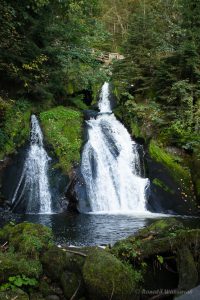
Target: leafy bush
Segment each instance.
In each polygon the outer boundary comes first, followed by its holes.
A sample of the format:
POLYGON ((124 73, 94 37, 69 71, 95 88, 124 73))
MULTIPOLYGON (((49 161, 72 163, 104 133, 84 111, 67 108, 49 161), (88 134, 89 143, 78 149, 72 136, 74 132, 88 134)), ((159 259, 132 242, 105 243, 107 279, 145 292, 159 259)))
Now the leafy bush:
POLYGON ((17 147, 21 146, 25 142, 28 137, 29 133, 29 122, 31 111, 31 104, 27 100, 23 99, 19 99, 18 101, 8 100, 7 103, 6 108, 4 111, 4 119, 0 129, 0 158, 1 160, 4 156, 14 152, 17 147))
POLYGON ((13 289, 24 287, 36 287, 38 284, 38 280, 34 279, 36 278, 31 278, 27 277, 24 275, 15 275, 17 276, 12 276, 8 278, 8 282, 0 286, 0 291, 5 291, 11 289, 15 290, 13 289))
POLYGON ((0 128, 0 150, 3 150, 5 143, 8 141, 8 137, 4 131, 0 128))

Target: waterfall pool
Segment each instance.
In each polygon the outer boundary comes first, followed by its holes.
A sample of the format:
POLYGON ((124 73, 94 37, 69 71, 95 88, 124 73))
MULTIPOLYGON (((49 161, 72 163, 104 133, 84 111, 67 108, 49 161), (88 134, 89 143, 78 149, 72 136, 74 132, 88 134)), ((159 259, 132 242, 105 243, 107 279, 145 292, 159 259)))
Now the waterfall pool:
MULTIPOLYGON (((29 214, 24 215, 8 213, 0 213, 0 226, 2 226, 9 221, 13 221, 18 223, 24 221, 43 224, 51 228, 54 234, 56 243, 77 246, 114 244, 118 240, 125 238, 133 234, 142 227, 150 225, 154 221, 163 218, 163 215, 157 214, 153 214, 148 216, 142 215, 115 215, 109 214, 105 215, 97 214, 74 214, 70 213, 45 215, 41 214, 37 214, 33 215, 29 214)), ((200 227, 200 218, 188 217, 176 217, 179 219, 187 226, 190 228, 195 228, 200 227)))

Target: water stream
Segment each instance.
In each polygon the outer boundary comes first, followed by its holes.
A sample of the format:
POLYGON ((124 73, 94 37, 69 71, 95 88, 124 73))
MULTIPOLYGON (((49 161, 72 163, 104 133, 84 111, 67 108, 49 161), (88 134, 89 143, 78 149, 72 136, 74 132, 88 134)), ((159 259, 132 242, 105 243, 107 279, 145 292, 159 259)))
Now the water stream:
POLYGON ((49 186, 48 174, 48 166, 50 158, 44 148, 43 141, 43 135, 38 121, 36 116, 32 114, 31 119, 31 125, 30 144, 27 153, 23 168, 22 173, 12 199, 12 210, 17 211, 19 206, 23 203, 27 204, 26 205, 26 213, 33 213, 48 214, 52 213, 51 194, 49 186))

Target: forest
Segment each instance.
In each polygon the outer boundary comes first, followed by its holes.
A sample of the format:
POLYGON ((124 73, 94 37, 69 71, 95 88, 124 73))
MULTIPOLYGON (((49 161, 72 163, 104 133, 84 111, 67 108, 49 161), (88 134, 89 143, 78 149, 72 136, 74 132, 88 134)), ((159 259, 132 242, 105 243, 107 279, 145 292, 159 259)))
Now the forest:
POLYGON ((200 55, 200 0, 0 0, 0 300, 124 300, 173 299, 188 300, 180 295, 188 291, 199 296, 200 272, 200 55))

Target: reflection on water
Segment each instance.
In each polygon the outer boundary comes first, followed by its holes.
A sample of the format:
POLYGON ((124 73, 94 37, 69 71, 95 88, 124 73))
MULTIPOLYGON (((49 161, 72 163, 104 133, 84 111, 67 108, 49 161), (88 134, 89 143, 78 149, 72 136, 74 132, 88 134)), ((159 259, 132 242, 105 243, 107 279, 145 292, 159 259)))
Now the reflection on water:
POLYGON ((132 234, 137 230, 147 224, 145 218, 136 218, 132 216, 116 215, 105 215, 63 214, 44 215, 38 214, 40 215, 12 215, 12 221, 13 219, 17 222, 25 221, 42 224, 52 228, 55 238, 57 243, 80 246, 85 245, 96 245, 113 243, 118 240, 132 234))
MULTIPOLYGON (((133 234, 139 229, 150 224, 162 216, 155 218, 155 216, 124 215, 95 215, 73 214, 64 214, 42 215, 43 214, 35 215, 22 215, 6 214, 4 213, 0 218, 0 226, 11 220, 18 222, 26 221, 45 225, 52 228, 55 238, 57 243, 62 244, 81 246, 86 245, 97 245, 112 244, 117 241, 133 234)), ((180 218, 188 227, 200 227, 200 218, 180 218)))

